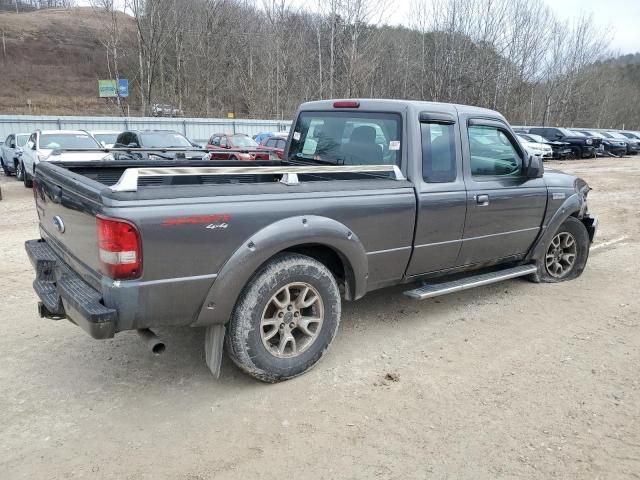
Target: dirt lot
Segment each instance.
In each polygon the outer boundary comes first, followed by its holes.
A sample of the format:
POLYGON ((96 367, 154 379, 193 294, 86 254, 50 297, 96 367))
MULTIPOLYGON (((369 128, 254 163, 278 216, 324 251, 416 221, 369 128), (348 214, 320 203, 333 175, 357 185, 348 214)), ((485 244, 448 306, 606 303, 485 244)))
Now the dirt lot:
POLYGON ((591 210, 600 217, 600 231, 586 271, 578 281, 555 285, 539 285, 517 280, 417 303, 401 295, 401 288, 378 292, 345 307, 341 329, 329 354, 310 374, 275 386, 251 381, 225 359, 221 380, 214 382, 204 363, 202 330, 159 330, 169 345, 164 356, 152 357, 133 333, 119 334, 111 341, 94 341, 72 324, 41 319, 36 315, 31 269, 21 244, 38 235, 32 195, 13 179, 0 178, 4 199, 0 204, 0 426, 0 478, 89 478, 144 479, 306 478, 310 479, 363 478, 495 479, 499 478, 640 479, 640 158, 566 162, 555 166, 583 176, 595 190, 590 195, 591 210), (387 372, 400 377, 385 381, 387 372))

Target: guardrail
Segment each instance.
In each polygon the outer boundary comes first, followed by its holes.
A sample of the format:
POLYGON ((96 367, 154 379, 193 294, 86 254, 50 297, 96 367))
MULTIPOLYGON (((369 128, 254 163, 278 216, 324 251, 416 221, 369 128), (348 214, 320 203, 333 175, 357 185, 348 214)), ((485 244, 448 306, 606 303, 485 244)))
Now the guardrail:
POLYGON ((288 129, 292 121, 284 120, 200 118, 148 117, 100 117, 78 116, 46 116, 24 115, 0 115, 0 139, 5 139, 10 133, 31 133, 36 130, 61 129, 94 131, 101 130, 117 131, 155 129, 166 129, 178 131, 194 141, 207 141, 213 133, 244 133, 252 135, 267 131, 280 131, 288 129))

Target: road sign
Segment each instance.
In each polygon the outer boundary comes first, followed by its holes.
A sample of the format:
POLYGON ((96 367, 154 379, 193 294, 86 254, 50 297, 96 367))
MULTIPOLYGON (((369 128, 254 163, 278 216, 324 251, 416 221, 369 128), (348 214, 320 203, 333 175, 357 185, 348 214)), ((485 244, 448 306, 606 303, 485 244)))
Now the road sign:
POLYGON ((128 79, 119 79, 118 86, 118 94, 116 94, 116 80, 98 80, 99 93, 99 97, 104 98, 116 97, 117 96, 125 98, 128 97, 128 79))

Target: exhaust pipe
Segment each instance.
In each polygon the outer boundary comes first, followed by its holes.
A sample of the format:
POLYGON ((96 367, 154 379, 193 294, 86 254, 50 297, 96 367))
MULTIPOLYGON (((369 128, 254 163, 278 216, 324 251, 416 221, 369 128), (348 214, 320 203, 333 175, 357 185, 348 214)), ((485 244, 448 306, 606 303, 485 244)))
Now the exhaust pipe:
POLYGON ((146 327, 145 329, 138 329, 137 332, 140 337, 144 340, 147 345, 151 350, 153 354, 158 355, 162 354, 165 350, 165 344, 158 338, 156 334, 146 327))

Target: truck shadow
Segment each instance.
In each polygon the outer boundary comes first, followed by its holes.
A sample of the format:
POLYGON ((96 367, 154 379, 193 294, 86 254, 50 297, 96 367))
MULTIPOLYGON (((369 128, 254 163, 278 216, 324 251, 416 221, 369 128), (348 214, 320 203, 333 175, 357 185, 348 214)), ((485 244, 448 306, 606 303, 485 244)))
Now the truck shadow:
MULTIPOLYGON (((160 388, 174 386, 183 389, 208 385, 213 393, 223 388, 258 390, 265 385, 244 374, 225 354, 219 380, 214 379, 206 366, 204 350, 204 329, 166 327, 157 329, 157 334, 166 344, 166 351, 161 355, 153 355, 135 332, 122 332, 112 340, 101 342, 91 342, 82 331, 66 340, 60 348, 65 350, 53 355, 47 369, 51 372, 58 368, 67 372, 75 370, 76 377, 86 374, 88 383, 99 378, 103 388, 125 384, 131 389, 160 388), (82 362, 78 362, 78 356, 83 357, 82 362)), ((338 367, 351 355, 353 346, 366 340, 370 343, 389 335, 397 335, 403 331, 415 336, 416 328, 428 322, 437 329, 439 323, 444 326, 453 311, 463 312, 474 306, 503 301, 509 291, 509 295, 516 295, 533 285, 520 279, 510 281, 419 302, 402 295, 407 286, 394 287, 370 293, 361 301, 344 303, 340 329, 326 358, 320 362, 312 375, 316 372, 338 367)), ((304 375, 293 381, 304 381, 310 375, 304 375)), ((56 328, 73 328, 65 325, 56 325, 56 328)), ((381 352, 385 345, 380 345, 381 352)))

